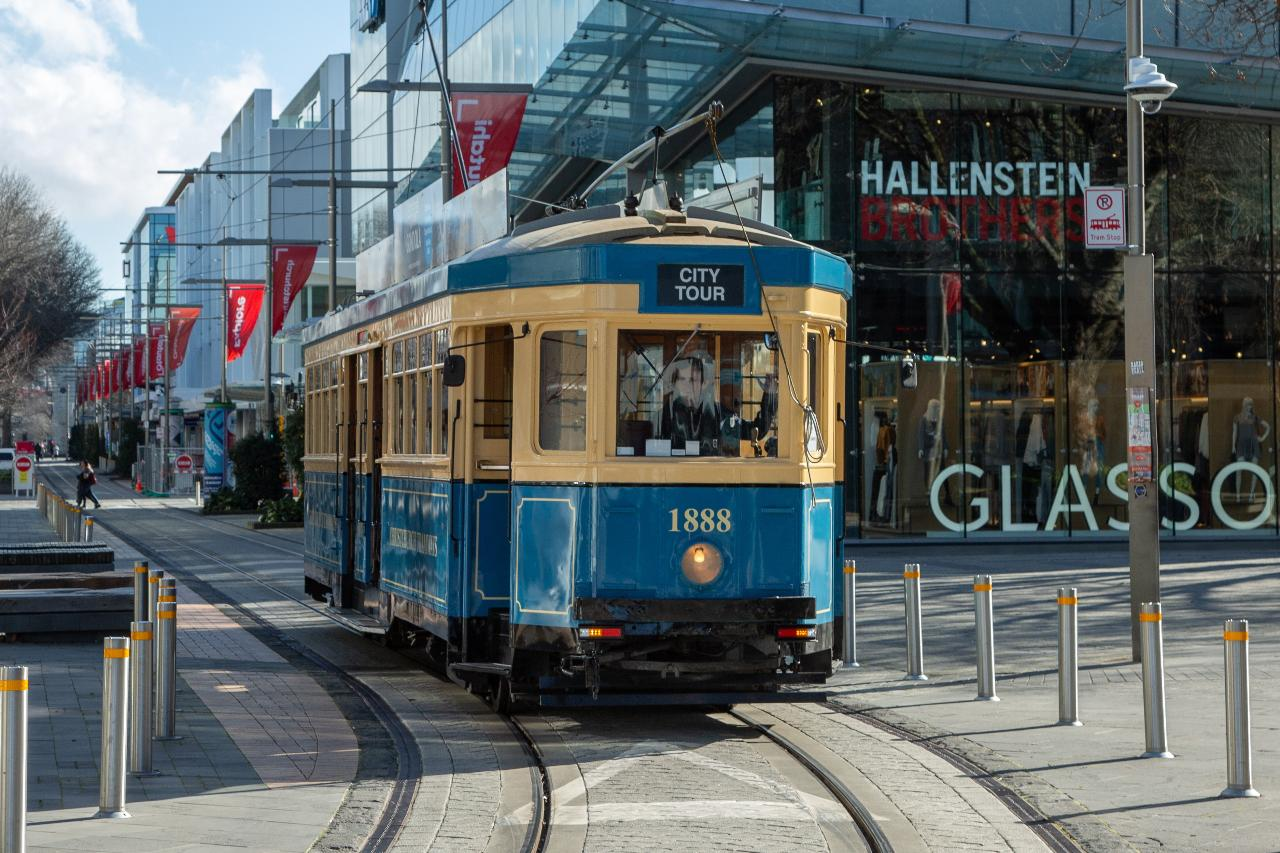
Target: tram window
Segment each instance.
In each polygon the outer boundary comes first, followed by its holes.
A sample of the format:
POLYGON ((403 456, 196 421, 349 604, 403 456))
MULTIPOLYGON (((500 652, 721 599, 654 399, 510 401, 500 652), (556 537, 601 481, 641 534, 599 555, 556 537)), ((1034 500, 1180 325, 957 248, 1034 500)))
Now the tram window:
POLYGON ((546 450, 585 451, 587 411, 587 330, 549 331, 541 337, 539 352, 539 446, 546 450))
MULTIPOLYGON (((437 453, 442 454, 448 453, 449 441, 449 393, 447 388, 437 381, 435 398, 437 415, 436 419, 439 438, 437 453)), ((435 361, 436 365, 442 365, 448 352, 449 342, 449 333, 447 329, 440 329, 436 333, 435 361)))
POLYGON ((678 331, 621 330, 618 339, 618 401, 616 447, 618 456, 652 456, 673 457, 706 456, 737 458, 777 457, 778 453, 777 425, 778 353, 767 346, 764 333, 726 333, 678 331))
POLYGON ((422 393, 423 405, 422 443, 421 453, 430 455, 433 451, 433 412, 432 403, 433 371, 429 369, 424 369, 421 375, 423 387, 422 393))

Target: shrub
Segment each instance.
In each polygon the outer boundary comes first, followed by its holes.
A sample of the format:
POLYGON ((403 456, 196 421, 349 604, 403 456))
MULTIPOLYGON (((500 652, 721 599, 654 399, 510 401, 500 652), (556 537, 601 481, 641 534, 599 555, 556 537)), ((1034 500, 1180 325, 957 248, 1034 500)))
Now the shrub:
POLYGON ((245 495, 237 489, 223 488, 206 497, 204 505, 201 510, 202 514, 220 514, 246 512, 256 509, 256 502, 249 501, 245 495))
POLYGON ((297 523, 303 521, 303 507, 302 502, 291 497, 285 497, 278 500, 264 502, 261 506, 261 513, 258 522, 265 523, 297 523))
POLYGON ((256 433, 236 441, 230 455, 236 482, 235 491, 241 495, 242 503, 246 503, 248 509, 254 509, 263 501, 275 501, 284 494, 284 460, 280 442, 261 433, 256 433))
POLYGON ((129 418, 124 420, 121 427, 121 435, 116 458, 116 470, 119 475, 127 476, 131 473, 133 464, 137 461, 137 447, 144 439, 144 434, 140 422, 136 419, 129 418))

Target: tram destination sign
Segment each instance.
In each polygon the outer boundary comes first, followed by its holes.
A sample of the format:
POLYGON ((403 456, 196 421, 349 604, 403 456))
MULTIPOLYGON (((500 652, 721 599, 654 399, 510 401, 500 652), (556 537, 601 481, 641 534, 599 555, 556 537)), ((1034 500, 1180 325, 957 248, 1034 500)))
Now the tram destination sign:
POLYGON ((659 264, 657 268, 657 303, 659 307, 674 308, 709 308, 743 307, 745 294, 743 265, 726 264, 659 264))

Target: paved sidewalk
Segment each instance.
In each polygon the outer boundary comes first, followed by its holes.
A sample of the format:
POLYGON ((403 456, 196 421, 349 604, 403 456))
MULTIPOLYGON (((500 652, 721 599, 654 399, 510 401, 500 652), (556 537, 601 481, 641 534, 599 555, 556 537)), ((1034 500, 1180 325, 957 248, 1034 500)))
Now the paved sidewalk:
POLYGON ((898 727, 923 744, 942 745, 986 771, 990 779, 1013 789, 1089 849, 1280 851, 1280 681, 1280 655, 1275 606, 1280 589, 1274 545, 1205 544, 1165 549, 1163 574, 1168 742, 1175 760, 1140 759, 1144 744, 1141 668, 1129 661, 1127 568, 1120 548, 956 550, 921 553, 925 664, 930 682, 906 682, 901 550, 858 548, 859 669, 841 671, 832 684, 837 704, 898 727), (1218 799, 1226 783, 1222 619, 1250 618, 1254 783, 1264 796, 1253 800, 1218 799), (1065 584, 1079 587, 1081 728, 1057 727, 1056 588, 1065 584), (972 574, 993 573, 998 703, 975 702, 972 574))
MULTIPOLYGON (((4 645, 0 661, 29 666, 29 847, 34 851, 112 851, 211 850, 300 851, 309 849, 328 828, 355 775, 358 755, 354 733, 331 697, 317 684, 209 603, 179 583, 177 732, 183 740, 155 744, 155 765, 162 776, 128 780, 128 820, 96 821, 101 715, 101 643, 99 638, 4 645)), ((31 540, 46 527, 31 501, 20 503, 0 503, 0 537, 12 542, 15 530, 31 540)), ((131 571, 137 552, 100 527, 96 539, 115 548, 117 571, 131 571)))

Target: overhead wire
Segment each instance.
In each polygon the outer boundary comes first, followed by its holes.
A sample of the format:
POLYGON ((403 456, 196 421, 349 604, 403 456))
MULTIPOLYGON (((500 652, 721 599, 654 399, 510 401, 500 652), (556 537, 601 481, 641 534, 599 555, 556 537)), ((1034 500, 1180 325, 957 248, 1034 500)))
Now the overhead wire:
MULTIPOLYGON (((804 421, 803 451, 807 477, 809 482, 811 505, 816 501, 811 464, 821 461, 826 455, 828 448, 822 432, 821 421, 811 404, 802 402, 796 390, 794 379, 787 356, 785 343, 779 331, 777 321, 766 292, 766 281, 755 252, 755 248, 731 189, 731 183, 728 179, 726 165, 718 144, 716 120, 708 116, 706 125, 710 142, 736 219, 740 228, 757 281, 761 301, 778 347, 789 396, 801 410, 804 421)), ((816 382, 816 377, 810 377, 811 383, 816 382)))

